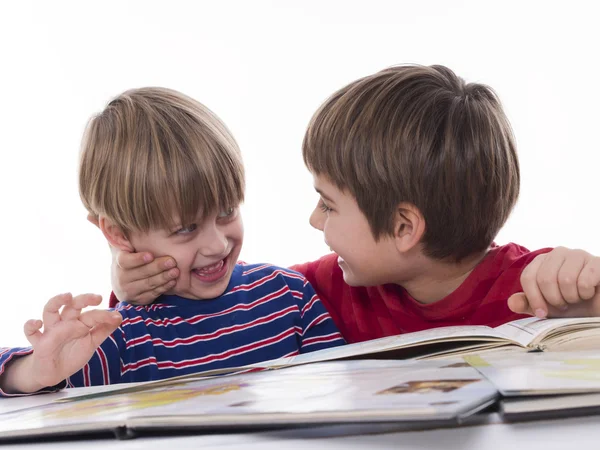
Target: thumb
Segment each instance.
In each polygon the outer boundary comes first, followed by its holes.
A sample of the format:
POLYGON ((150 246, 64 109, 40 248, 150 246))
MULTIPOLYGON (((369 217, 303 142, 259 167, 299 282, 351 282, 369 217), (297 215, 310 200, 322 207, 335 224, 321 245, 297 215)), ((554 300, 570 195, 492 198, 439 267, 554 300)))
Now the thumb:
POLYGON ((43 335, 40 331, 44 323, 40 320, 28 320, 24 325, 24 333, 31 346, 35 347, 43 335))
POLYGON ((97 348, 119 327, 121 321, 115 322, 113 323, 105 323, 95 326, 90 332, 92 340, 93 345, 97 348))
POLYGON ((515 313, 520 314, 526 314, 533 315, 533 314, 526 296, 523 292, 522 292, 511 295, 508 300, 508 305, 509 309, 515 313))
POLYGON ((102 344, 120 325, 122 321, 122 317, 120 313, 116 311, 98 310, 89 310, 80 315, 80 320, 90 328, 90 333, 94 347, 96 348, 102 344))

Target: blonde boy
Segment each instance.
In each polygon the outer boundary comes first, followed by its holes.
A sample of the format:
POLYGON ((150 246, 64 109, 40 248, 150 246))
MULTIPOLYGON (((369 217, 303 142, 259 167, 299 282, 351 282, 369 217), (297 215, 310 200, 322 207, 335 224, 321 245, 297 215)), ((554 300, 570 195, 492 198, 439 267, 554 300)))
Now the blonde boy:
POLYGON ((100 297, 88 295, 74 298, 68 294, 55 297, 44 308, 43 321, 29 321, 25 326, 25 333, 33 348, 0 349, 0 394, 29 393, 63 387, 153 380, 205 370, 243 365, 338 345, 344 342, 327 312, 304 277, 290 270, 263 264, 248 265, 237 262, 243 240, 243 229, 239 208, 244 196, 244 171, 237 144, 222 122, 203 105, 178 92, 160 88, 143 88, 126 92, 108 104, 104 111, 91 120, 84 137, 80 170, 80 193, 83 202, 111 245, 125 251, 139 251, 171 256, 176 260, 179 272, 177 283, 151 306, 137 307, 122 303, 115 311, 82 311, 83 307, 100 304, 100 297))

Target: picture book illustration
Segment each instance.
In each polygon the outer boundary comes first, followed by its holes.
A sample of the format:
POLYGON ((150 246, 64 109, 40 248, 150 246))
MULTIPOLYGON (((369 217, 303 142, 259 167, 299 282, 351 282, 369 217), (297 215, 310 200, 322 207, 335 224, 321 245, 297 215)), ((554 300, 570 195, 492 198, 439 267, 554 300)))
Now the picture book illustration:
POLYGON ((17 436, 33 432, 40 434, 58 433, 62 430, 80 430, 130 426, 156 426, 181 423, 201 425, 206 424, 235 427, 245 423, 268 425, 274 421, 286 423, 365 421, 388 421, 447 420, 468 414, 494 401, 498 391, 472 367, 449 367, 448 361, 420 361, 360 360, 330 362, 296 366, 279 370, 264 371, 199 380, 179 381, 170 385, 142 387, 134 392, 81 399, 73 402, 57 402, 0 415, 0 438, 17 436))

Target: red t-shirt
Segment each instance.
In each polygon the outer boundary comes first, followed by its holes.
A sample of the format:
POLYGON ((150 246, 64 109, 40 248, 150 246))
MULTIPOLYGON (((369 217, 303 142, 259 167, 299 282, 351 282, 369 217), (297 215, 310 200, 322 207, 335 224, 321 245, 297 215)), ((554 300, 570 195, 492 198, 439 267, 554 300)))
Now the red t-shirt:
POLYGON ((496 326, 525 316, 513 313, 508 307, 507 300, 514 293, 521 292, 520 276, 523 270, 537 255, 549 252, 549 248, 533 252, 512 243, 506 246, 494 246, 457 289, 446 297, 432 304, 422 304, 413 299, 401 286, 393 284, 370 287, 351 287, 344 282, 342 271, 337 263, 337 255, 331 254, 309 263, 293 266, 292 269, 303 273, 320 297, 346 341, 350 343, 444 326, 465 325, 481 325, 496 326))
MULTIPOLYGON (((525 316, 513 313, 508 307, 507 300, 512 294, 522 291, 520 277, 523 270, 537 255, 549 252, 550 247, 533 252, 511 242, 504 246, 494 246, 457 289, 446 297, 432 304, 422 304, 413 299, 401 286, 393 284, 370 287, 351 287, 344 282, 342 272, 338 264, 336 254, 327 255, 315 261, 290 267, 305 276, 318 294, 346 341, 350 343, 444 326, 465 325, 481 325, 496 326, 525 316)), ((109 303, 112 308, 118 301, 112 292, 109 303)))

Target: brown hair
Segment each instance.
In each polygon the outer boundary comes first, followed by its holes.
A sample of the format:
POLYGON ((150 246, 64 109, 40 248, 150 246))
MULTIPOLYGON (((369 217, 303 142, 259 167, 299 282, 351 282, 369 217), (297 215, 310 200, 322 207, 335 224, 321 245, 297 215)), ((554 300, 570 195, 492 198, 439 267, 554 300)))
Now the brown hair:
POLYGON ((232 135, 216 115, 200 103, 176 91, 163 88, 143 88, 126 91, 110 102, 103 111, 90 120, 83 138, 79 177, 79 189, 81 198, 88 211, 95 216, 101 214, 111 219, 127 233, 133 230, 145 232, 151 229, 166 229, 174 226, 173 215, 177 214, 183 226, 195 222, 199 213, 204 217, 214 212, 237 206, 244 198, 244 171, 239 149, 232 135))
POLYGON ((451 258, 458 260, 487 248, 508 217, 518 197, 520 178, 518 161, 511 127, 493 90, 485 85, 465 82, 446 67, 408 65, 390 68, 353 82, 333 94, 314 115, 306 132, 303 143, 303 161, 313 173, 325 175, 340 189, 351 193, 368 220, 374 237, 378 239, 384 234, 392 234, 396 208, 402 201, 416 205, 425 218, 426 228, 422 241, 425 254, 438 259, 451 258))

